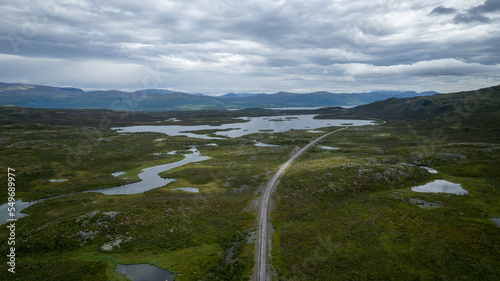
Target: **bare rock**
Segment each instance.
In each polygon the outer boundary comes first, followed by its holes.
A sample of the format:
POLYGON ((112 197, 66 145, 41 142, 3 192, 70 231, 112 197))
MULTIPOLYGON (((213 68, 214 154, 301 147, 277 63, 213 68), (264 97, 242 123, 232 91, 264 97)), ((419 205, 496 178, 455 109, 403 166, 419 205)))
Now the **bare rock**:
POLYGON ((438 201, 434 202, 429 202, 419 198, 411 198, 409 199, 410 203, 411 203, 425 209, 437 208, 441 208, 443 207, 443 203, 438 201))

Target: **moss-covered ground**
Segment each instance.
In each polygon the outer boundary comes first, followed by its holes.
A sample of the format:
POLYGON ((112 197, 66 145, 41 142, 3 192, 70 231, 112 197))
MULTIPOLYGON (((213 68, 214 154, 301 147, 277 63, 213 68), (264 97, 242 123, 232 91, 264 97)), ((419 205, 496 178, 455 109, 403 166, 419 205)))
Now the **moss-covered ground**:
POLYGON ((488 219, 500 217, 500 145, 494 142, 488 142, 488 136, 479 134, 465 140, 460 130, 437 127, 424 127, 423 131, 393 123, 345 130, 330 136, 320 144, 341 148, 337 150, 311 149, 294 163, 285 174, 275 193, 276 208, 272 212, 274 231, 273 238, 272 262, 276 280, 498 280, 500 276, 500 228, 488 219), (468 192, 467 196, 439 193, 418 193, 411 190, 412 186, 420 185, 435 179, 442 179, 461 184, 468 192), (435 209, 414 204, 416 198, 430 202, 437 202, 435 209), (426 165, 435 168, 439 173, 432 174, 417 165, 426 165), (440 136, 432 135, 435 129, 439 128, 440 136))
MULTIPOLYGON (((9 273, 5 262, 0 263, 0 280, 127 280, 115 271, 116 264, 150 263, 174 272, 177 280, 248 280, 252 273, 256 208, 259 189, 291 154, 322 134, 298 131, 275 134, 261 133, 234 139, 208 140, 169 136, 155 133, 119 133, 102 124, 103 114, 97 111, 54 111, 14 109, 9 108, 5 116, 19 116, 0 127, 0 160, 2 183, 5 179, 8 166, 16 170, 16 198, 27 201, 69 194, 35 204, 24 210, 29 215, 16 222, 16 275, 9 273), (140 194, 116 196, 78 192, 117 186, 138 180, 137 175, 142 168, 178 161, 193 144, 209 160, 185 165, 160 174, 176 181, 166 186, 140 194), (172 191, 175 187, 197 187, 200 193, 172 191), (273 147, 256 147, 255 141, 279 146, 273 147), (126 172, 121 177, 111 176, 116 172, 126 172), (43 123, 38 117, 48 115, 43 123)), ((314 147, 296 160, 286 172, 273 196, 272 222, 275 230, 272 237, 271 265, 277 280, 497 280, 500 275, 500 229, 488 219, 500 217, 500 166, 498 137, 491 138, 491 129, 474 131, 417 122, 387 122, 380 125, 344 130, 325 138, 320 145, 339 147, 337 151, 314 147), (410 187, 441 178, 461 185, 470 193, 463 195, 413 193, 410 187), (413 203, 415 198, 443 206, 439 208, 423 208, 413 203), (438 170, 439 174, 431 174, 418 165, 428 165, 438 170)), ((164 123, 203 124, 204 117, 209 124, 229 123, 236 117, 203 112, 190 119, 187 113, 178 114, 181 121, 160 121, 164 123)), ((138 125, 132 112, 126 118, 112 117, 120 126, 138 125)), ((0 227, 0 241, 6 241, 10 230, 0 227)), ((137 115, 142 124, 154 123, 150 116, 137 115)), ((7 255, 9 245, 1 242, 0 253, 7 255)), ((8 201, 6 192, 0 194, 1 203, 8 201)), ((174 113, 154 118, 176 118, 174 113)), ((324 133, 336 128, 323 128, 324 133)))
MULTIPOLYGON (((126 280, 115 272, 116 264, 150 263, 174 272, 177 280, 248 280, 252 270, 254 243, 251 238, 255 223, 257 191, 296 146, 303 146, 318 134, 295 132, 277 135, 257 134, 236 139, 208 140, 180 137, 172 137, 156 133, 119 133, 106 126, 91 127, 87 124, 98 124, 103 117, 92 111, 76 112, 68 119, 69 124, 57 124, 63 120, 48 121, 43 124, 27 118, 0 127, 2 148, 0 155, 1 176, 5 181, 8 167, 15 169, 16 181, 16 199, 28 201, 66 195, 36 203, 23 211, 29 215, 16 222, 16 275, 11 274, 5 261, 0 264, 0 280, 126 280), (78 192, 117 186, 139 180, 136 176, 142 168, 178 161, 183 158, 182 153, 189 153, 190 146, 196 146, 203 156, 211 156, 207 161, 188 164, 160 174, 165 177, 178 179, 167 186, 136 195, 109 196, 98 193, 82 193, 78 192), (193 193, 170 190, 176 187, 197 187, 201 192, 193 193), (281 145, 277 147, 256 147, 255 141, 281 145), (125 172, 117 177, 110 175, 117 172, 125 172)), ((212 117, 207 120, 208 124, 234 122, 230 117, 212 117)), ((10 231, 4 226, 0 230, 0 241, 6 241, 10 231)), ((174 122, 200 123, 201 117, 174 122)), ((0 252, 7 254, 9 245, 1 243, 0 252)), ((0 194, 2 202, 7 202, 7 191, 0 194)))

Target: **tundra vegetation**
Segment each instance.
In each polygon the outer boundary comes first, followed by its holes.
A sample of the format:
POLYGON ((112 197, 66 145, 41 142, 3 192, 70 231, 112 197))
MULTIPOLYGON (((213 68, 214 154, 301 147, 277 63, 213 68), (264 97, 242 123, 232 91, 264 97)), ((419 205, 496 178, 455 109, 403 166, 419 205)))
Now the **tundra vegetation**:
MULTIPOLYGON (((0 153, 3 179, 9 166, 16 170, 16 198, 28 201, 66 195, 36 203, 23 211, 29 215, 16 222, 16 275, 9 273, 5 263, 0 264, 0 278, 9 280, 127 280, 115 271, 116 264, 151 263, 176 274, 176 280, 248 280, 253 266, 253 240, 258 190, 295 147, 306 145, 317 133, 291 132, 278 135, 256 134, 235 139, 207 140, 179 136, 173 137, 157 133, 120 133, 111 129, 113 122, 100 126, 111 119, 122 125, 155 124, 159 119, 178 124, 199 124, 202 119, 209 124, 234 123, 234 116, 224 116, 225 112, 193 112, 191 116, 181 112, 176 116, 155 114, 125 113, 97 110, 51 110, 8 107, 2 109, 1 144, 4 149, 0 153), (206 161, 188 164, 160 174, 165 177, 178 179, 169 185, 142 194, 109 196, 98 193, 79 193, 85 191, 117 186, 137 181, 137 175, 143 168, 181 160, 192 146, 196 146, 202 155, 212 157, 206 161), (199 188, 199 194, 170 190, 186 186, 199 188), (278 147, 256 147, 255 141, 283 145, 278 147), (117 178, 110 174, 123 171, 117 178), (135 114, 140 121, 132 120, 135 114)), ((8 228, 2 227, 0 233, 2 241, 9 236, 8 228)), ((0 251, 7 251, 7 243, 1 243, 0 251)), ((1 196, 2 203, 7 202, 7 192, 1 196)))
POLYGON ((346 112, 327 116, 341 118, 359 116, 377 118, 385 118, 387 122, 379 126, 349 129, 333 134, 321 143, 340 148, 336 150, 311 149, 286 172, 275 194, 276 206, 272 214, 275 231, 273 235, 272 264, 276 279, 282 280, 497 280, 500 276, 500 228, 488 219, 500 217, 500 119, 498 115, 500 106, 499 86, 477 91, 408 99, 393 99, 356 108, 346 112), (467 196, 439 193, 418 193, 411 191, 411 187, 435 180, 442 179, 461 184, 468 192, 467 196), (437 174, 429 173, 419 165, 431 166, 437 170, 437 174))
MULTIPOLYGON (((256 214, 259 191, 291 153, 322 134, 304 131, 254 134, 232 139, 205 140, 153 133, 117 133, 111 126, 151 124, 210 124, 233 123, 235 117, 277 114, 265 110, 174 112, 157 113, 115 112, 107 110, 59 110, 4 107, 0 109, 1 177, 5 180, 7 167, 16 169, 16 198, 28 201, 68 194, 32 205, 23 211, 29 215, 16 221, 16 275, 8 272, 6 263, 0 263, 0 279, 5 280, 128 280, 115 271, 116 264, 149 263, 176 273, 176 280, 250 280, 254 260, 256 214), (140 194, 110 196, 99 193, 77 193, 138 181, 137 175, 142 168, 177 161, 194 145, 208 160, 189 164, 164 172, 160 176, 178 179, 169 185, 140 194), (199 194, 173 190, 177 187, 197 187, 199 194), (254 145, 256 141, 279 146, 259 147, 254 145), (126 173, 117 177, 110 174, 121 171, 126 173)), ((331 118, 372 118, 386 120, 382 125, 346 129, 326 137, 320 144, 340 148, 334 151, 313 147, 294 162, 285 173, 273 196, 271 269, 276 280, 429 280, 444 279, 497 280, 500 275, 500 228, 488 219, 500 217, 500 132, 498 88, 492 88, 485 96, 475 92, 391 100, 348 110, 333 109, 320 111, 331 118), (411 191, 411 187, 442 178, 459 184, 470 193, 466 195, 419 193, 411 191), (439 173, 433 175, 419 165, 433 166, 439 173)), ((0 230, 0 241, 6 241, 10 231, 4 226, 0 230)), ((0 253, 8 253, 7 243, 1 243, 0 253)), ((1 202, 7 202, 7 192, 0 194, 1 202)), ((336 129, 332 128, 317 129, 326 132, 336 129)))

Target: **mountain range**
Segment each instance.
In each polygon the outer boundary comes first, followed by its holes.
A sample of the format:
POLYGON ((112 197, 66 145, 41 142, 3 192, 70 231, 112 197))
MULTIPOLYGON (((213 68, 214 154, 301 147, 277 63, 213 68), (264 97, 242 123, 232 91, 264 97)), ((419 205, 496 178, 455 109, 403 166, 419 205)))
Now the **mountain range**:
POLYGON ((137 111, 195 110, 220 109, 265 108, 304 107, 355 106, 395 97, 402 98, 437 94, 437 92, 425 92, 419 93, 412 91, 378 91, 367 93, 332 93, 323 91, 303 94, 286 92, 280 92, 273 94, 230 93, 222 96, 211 96, 160 89, 145 89, 132 92, 127 92, 115 90, 103 91, 85 91, 81 89, 70 87, 58 87, 13 83, 0 83, 0 106, 18 106, 36 108, 46 108, 93 109, 91 108, 137 111))

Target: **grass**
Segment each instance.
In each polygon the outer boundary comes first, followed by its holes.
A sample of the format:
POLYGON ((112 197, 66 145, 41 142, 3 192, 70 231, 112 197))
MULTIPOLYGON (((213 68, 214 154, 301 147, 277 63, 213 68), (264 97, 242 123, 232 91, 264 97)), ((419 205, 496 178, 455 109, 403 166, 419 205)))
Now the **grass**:
MULTIPOLYGON (((165 151, 186 149, 188 145, 197 144, 196 140, 187 140, 181 137, 170 138, 163 142, 154 141, 164 135, 147 133, 131 134, 119 134, 112 130, 91 128, 32 125, 27 124, 20 127, 1 127, 4 144, 8 148, 0 152, 1 157, 0 164, 4 170, 8 167, 15 168, 18 181, 17 196, 26 200, 32 200, 92 189, 96 189, 121 185, 132 181, 113 177, 111 173, 121 171, 129 171, 129 176, 132 176, 145 167, 159 163, 164 163, 176 160, 183 156, 156 156, 151 154, 165 151), (48 179, 63 178, 69 181, 47 184, 48 179)), ((4 203, 7 199, 6 194, 1 194, 0 198, 4 203)))
MULTIPOLYGON (((2 149, 0 160, 3 176, 7 167, 16 168, 17 197, 26 201, 80 191, 114 186, 131 182, 142 168, 179 160, 181 155, 167 156, 166 152, 176 150, 182 152, 194 144, 208 160, 181 166, 160 175, 178 180, 166 186, 137 195, 108 196, 96 193, 73 194, 37 203, 24 210, 29 214, 16 222, 16 254, 18 258, 17 273, 13 280, 126 280, 115 272, 116 263, 150 263, 174 272, 177 280, 248 280, 252 272, 254 243, 247 241, 255 227, 256 211, 252 204, 259 194, 259 189, 292 153, 320 135, 299 130, 276 134, 262 133, 211 141, 151 133, 120 134, 106 127, 88 127, 100 123, 105 113, 122 125, 150 124, 152 116, 164 120, 176 116, 162 113, 147 115, 132 113, 121 118, 114 113, 95 111, 72 111, 66 120, 52 111, 39 111, 54 116, 48 124, 27 119, 0 128, 2 149), (197 187, 201 192, 193 193, 168 190, 177 187, 197 187), (121 243, 110 251, 101 246, 122 239, 121 243), (255 147, 255 141, 280 146, 276 147, 255 147), (123 177, 112 177, 111 172, 126 171, 123 177), (69 179, 64 182, 47 182, 51 179, 69 179), (208 141, 219 146, 204 146, 208 141)), ((273 196, 272 222, 275 229, 272 240, 271 264, 277 280, 497 280, 500 275, 498 257, 500 241, 500 229, 487 219, 500 217, 499 144, 484 130, 466 132, 463 126, 442 126, 438 123, 394 120, 381 125, 343 130, 323 140, 320 145, 335 146, 340 150, 310 149, 288 168, 273 196), (441 178, 462 184, 469 194, 464 196, 412 192, 410 187, 441 178), (411 198, 442 203, 443 208, 425 209, 411 203, 411 198), (431 174, 417 165, 428 165, 438 170, 439 174, 431 174)), ((219 117, 213 111, 179 115, 182 124, 220 124, 230 122, 233 112, 219 117)), ((6 263, 0 265, 0 279, 11 280, 6 263)), ((7 228, 0 228, 0 239, 5 240, 9 234, 7 228)), ((37 110, 29 110, 23 117, 38 116, 37 110)), ((0 253, 8 252, 5 243, 0 246, 0 253)), ((319 128, 326 133, 336 128, 319 128)), ((6 194, 1 194, 1 199, 6 202, 6 194)))
POLYGON ((487 218, 497 217, 500 199, 497 170, 499 166, 495 144, 453 144, 454 131, 446 132, 447 141, 424 144, 419 140, 426 140, 426 133, 417 135, 405 128, 386 124, 375 127, 354 128, 337 133, 324 140, 321 145, 339 146, 340 150, 330 151, 315 149, 310 150, 287 170, 276 192, 277 207, 272 214, 275 231, 273 238, 272 263, 277 273, 275 278, 279 280, 430 280, 444 279, 496 280, 500 274, 498 258, 500 243, 500 229, 487 218), (429 194, 412 192, 410 187, 436 179, 440 178, 459 183, 468 191, 470 195, 429 194), (443 208, 424 209, 410 203, 410 198, 418 198, 431 202, 443 202, 443 208), (416 166, 402 165, 397 163, 427 164, 437 169, 439 174, 431 174, 416 166))
MULTIPOLYGON (((189 187, 198 188, 199 192, 203 193, 222 192, 227 190, 223 188, 222 188, 214 181, 204 184, 195 184, 187 180, 181 179, 169 184, 168 187, 165 187, 161 189, 172 191, 173 193, 172 189, 178 188, 189 187)), ((177 192, 186 192, 184 191, 174 191, 177 192)))
MULTIPOLYGON (((203 155, 212 157, 204 162, 188 164, 163 174, 178 179, 171 185, 135 195, 108 196, 94 193, 78 193, 44 201, 31 206, 24 210, 29 215, 16 222, 16 253, 19 263, 16 268, 18 272, 13 280, 125 280, 114 271, 116 263, 137 263, 148 262, 176 273, 176 280, 247 280, 252 270, 254 244, 246 242, 247 231, 253 227, 256 212, 249 205, 255 198, 256 189, 267 180, 267 176, 285 160, 292 147, 260 148, 251 145, 255 139, 274 140, 270 134, 258 134, 238 139, 210 140, 220 146, 204 146, 205 140, 148 133, 120 134, 110 129, 75 126, 21 124, 1 127, 2 141, 7 149, 1 152, 2 175, 8 166, 16 169, 17 199, 28 201, 81 191, 120 185, 137 180, 136 176, 143 168, 180 160, 184 151, 195 144, 203 155), (200 188, 200 193, 175 192, 168 189, 187 185, 200 188), (122 243, 111 251, 103 250, 101 246, 122 238, 122 243), (127 173, 115 178, 110 174, 119 171, 127 173), (63 182, 49 182, 50 179, 68 179, 63 182), (164 155, 173 150, 179 151, 176 155, 164 155)), ((12 280, 5 263, 0 266, 0 278, 12 280)), ((0 228, 0 240, 8 237, 8 229, 0 228)), ((7 252, 7 243, 0 246, 0 252, 7 252)), ((6 201, 6 194, 2 194, 2 200, 6 201)))
MULTIPOLYGON (((81 264, 81 271, 74 272, 70 279, 77 280, 91 279, 95 274, 104 276, 102 280, 118 277, 109 274, 116 263, 140 263, 148 261, 178 274, 175 280, 191 280, 195 273, 201 278, 232 264, 219 263, 226 255, 226 244, 238 233, 250 228, 254 220, 254 215, 244 210, 247 201, 253 197, 251 191, 240 193, 226 193, 196 194, 167 192, 155 190, 143 194, 123 196, 108 196, 90 193, 70 195, 45 201, 31 206, 26 211, 29 215, 18 222, 16 226, 17 242, 16 253, 22 263, 18 266, 18 280, 29 280, 30 274, 42 276, 53 274, 60 266, 47 271, 46 266, 52 266, 51 256, 60 255, 67 264, 81 264), (101 249, 103 245, 118 239, 124 240, 120 246, 109 251, 101 249), (117 262, 107 261, 101 257, 113 256, 117 262)), ((244 276, 250 271, 249 258, 243 255, 235 255, 233 263, 238 262, 243 264, 238 273, 244 276)), ((0 235, 4 237, 7 233, 7 229, 1 229, 0 235)), ((6 272, 6 265, 2 265, 2 272, 6 272)), ((241 247, 251 247, 245 244, 241 247)))
POLYGON ((171 272, 176 274, 176 279, 181 280, 195 280, 197 277, 206 275, 211 265, 210 260, 205 257, 217 258, 220 253, 220 246, 217 244, 204 244, 206 245, 197 246, 167 253, 149 252, 118 254, 90 254, 84 250, 79 256, 80 260, 89 262, 109 262, 107 275, 113 278, 120 279, 119 274, 114 270, 115 264, 131 264, 146 263, 158 266, 160 268, 167 269, 171 272))

